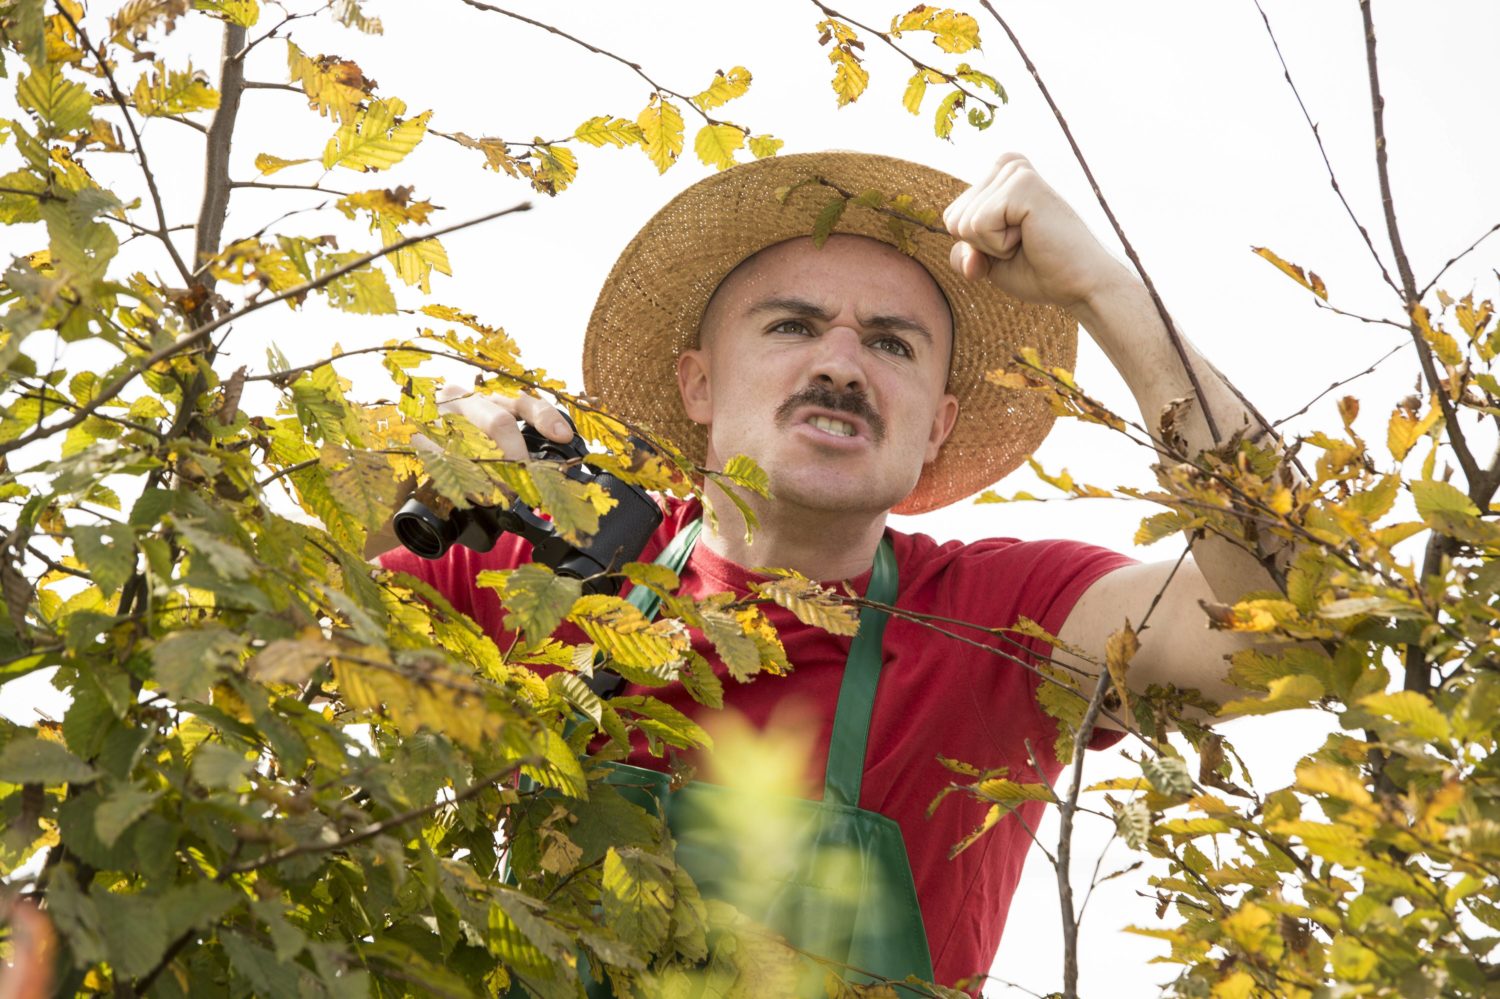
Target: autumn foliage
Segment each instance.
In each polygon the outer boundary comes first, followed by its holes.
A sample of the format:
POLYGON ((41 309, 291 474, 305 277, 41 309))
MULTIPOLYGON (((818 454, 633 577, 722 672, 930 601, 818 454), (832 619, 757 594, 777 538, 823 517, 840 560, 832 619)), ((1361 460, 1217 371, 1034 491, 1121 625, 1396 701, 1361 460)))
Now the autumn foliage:
MULTIPOLYGON (((72 0, 2 0, 0 58, 22 115, 0 123, 0 221, 8 227, 0 305, 0 683, 49 668, 70 705, 59 723, 0 724, 0 871, 43 906, 60 938, 59 987, 65 994, 484 995, 518 985, 540 996, 577 996, 584 966, 622 995, 781 995, 811 965, 835 996, 897 992, 792 950, 723 901, 702 899, 657 818, 604 781, 600 761, 621 758, 636 731, 662 752, 705 745, 701 727, 650 696, 600 700, 582 680, 599 663, 644 686, 680 680, 701 703, 720 704, 722 684, 686 642, 689 628, 709 635, 736 683, 792 668, 759 606, 776 601, 812 625, 847 634, 857 617, 848 599, 789 574, 746 598, 681 599, 669 569, 631 564, 623 575, 663 597, 658 619, 535 564, 476 580, 500 594, 518 640, 504 648, 418 581, 370 567, 362 553, 407 479, 420 478, 456 506, 520 496, 577 538, 593 532, 611 500, 544 461, 508 462, 476 427, 436 408, 435 358, 462 365, 482 393, 542 392, 566 404, 602 469, 664 495, 691 496, 705 475, 735 491, 774 488, 748 458, 710 472, 660 440, 655 455, 631 448, 629 428, 536 369, 495 321, 427 300, 433 275, 454 268, 440 237, 477 220, 433 229, 437 207, 401 181, 402 163, 436 141, 546 197, 575 182, 580 147, 615 147, 667 171, 687 151, 713 167, 777 153, 782 141, 724 118, 753 79, 735 65, 690 94, 659 85, 648 67, 564 35, 638 77, 637 110, 589 117, 564 137, 522 143, 440 129, 441 118, 377 87, 378 67, 302 49, 293 38, 303 17, 333 18, 349 29, 349 51, 381 25, 351 0, 292 15, 253 0, 132 0, 107 17, 72 0), (304 235, 270 215, 255 235, 223 239, 237 109, 253 68, 327 127, 322 149, 263 151, 253 160, 260 180, 344 178, 334 209, 369 229, 358 248, 304 235), (261 371, 219 356, 232 321, 269 307, 296 318, 310 301, 367 317, 409 310, 401 329, 300 367, 274 352, 261 371), (188 238, 173 233, 138 125, 154 117, 205 130, 203 209, 188 238), (220 66, 172 65, 151 47, 189 19, 217 22, 228 54, 220 66), (354 386, 340 368, 354 355, 377 355, 390 383, 354 386), (106 155, 135 163, 134 182, 106 187, 94 175, 106 155), (130 238, 152 247, 150 268, 124 264, 130 238), (243 404, 249 385, 274 389, 271 407, 243 404), (567 621, 589 638, 570 646, 552 636, 567 621)), ((1389 408, 1385 440, 1365 441, 1353 430, 1359 400, 1341 401, 1342 425, 1293 439, 1240 431, 1205 453, 1184 453, 1170 412, 1152 427, 1111 414, 1072 379, 1023 353, 993 381, 1045 394, 1061 415, 1101 423, 1156 450, 1158 483, 1137 543, 1216 535, 1261 556, 1279 586, 1234 605, 1206 607, 1213 626, 1266 636, 1230 666, 1242 697, 1214 706, 1192 692, 1126 690, 1135 632, 1124 626, 1095 679, 1044 662, 1043 706, 1063 722, 1059 756, 1072 759, 1103 711, 1130 728, 1140 776, 1058 791, 955 760, 953 790, 993 805, 965 848, 1025 799, 1107 812, 1129 845, 1164 862, 1134 929, 1162 939, 1182 996, 1490 995, 1499 976, 1500 813, 1492 758, 1500 731, 1494 495, 1500 475, 1468 442, 1500 409, 1500 332, 1490 300, 1419 286, 1398 247, 1393 277, 1423 387, 1389 408), (1290 787, 1257 787, 1206 718, 1312 708, 1334 716, 1341 731, 1307 751, 1290 787)), ((991 124, 1006 91, 978 66, 980 20, 921 5, 876 28, 815 2, 806 51, 827 56, 836 103, 856 102, 885 58, 908 80, 901 102, 942 137, 991 124)), ((900 192, 828 192, 825 236, 844 211, 896 208, 909 225, 936 221, 900 192)), ((1323 302, 1331 295, 1317 276, 1265 249, 1256 251, 1323 302)), ((1051 487, 1078 498, 1111 493, 1034 467, 1051 487)), ((463 0, 478 11, 562 33, 492 5, 463 0)), ((912 994, 952 995, 951 989, 905 982, 912 994)))

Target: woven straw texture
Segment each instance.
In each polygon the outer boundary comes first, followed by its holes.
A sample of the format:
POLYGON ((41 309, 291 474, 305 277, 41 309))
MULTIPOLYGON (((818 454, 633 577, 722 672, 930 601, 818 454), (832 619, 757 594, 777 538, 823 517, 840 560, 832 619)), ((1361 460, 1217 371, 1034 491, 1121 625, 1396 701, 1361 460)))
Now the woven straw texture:
MULTIPOLYGON (((718 284, 740 262, 762 248, 810 233, 823 206, 839 195, 825 184, 807 183, 779 202, 776 191, 817 177, 855 196, 872 189, 888 196, 911 194, 917 207, 940 211, 968 187, 963 181, 931 168, 894 158, 849 151, 781 156, 743 164, 699 182, 673 199, 644 226, 618 259, 599 296, 587 330, 583 359, 586 392, 618 414, 669 440, 700 462, 706 452, 706 431, 683 414, 676 386, 675 364, 679 352, 696 345, 700 317, 718 284)), ((984 372, 1009 366, 1018 347, 1035 346, 1045 364, 1073 368, 1077 326, 1061 309, 1023 304, 984 282, 968 282, 948 264, 952 237, 908 225, 914 257, 926 267, 946 295, 955 319, 956 349, 948 388, 960 401, 959 421, 937 460, 926 467, 916 487, 894 512, 918 513, 942 507, 996 482, 1039 446, 1054 420, 1049 406, 1037 394, 998 388, 985 381, 984 372)), ((833 231, 868 236, 896 246, 889 215, 850 202, 833 231)))

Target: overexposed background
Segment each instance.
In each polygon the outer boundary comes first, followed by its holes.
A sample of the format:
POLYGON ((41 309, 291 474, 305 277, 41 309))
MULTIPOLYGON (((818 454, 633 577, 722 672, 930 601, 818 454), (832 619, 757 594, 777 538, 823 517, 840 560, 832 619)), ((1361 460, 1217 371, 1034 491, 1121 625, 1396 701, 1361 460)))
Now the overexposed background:
MULTIPOLYGON (((1252 1, 1206 3, 1201 0, 1004 0, 999 4, 1058 100, 1114 209, 1181 327, 1272 420, 1294 413, 1332 382, 1365 369, 1405 335, 1315 309, 1311 296, 1249 251, 1262 245, 1323 275, 1335 306, 1366 315, 1399 316, 1399 307, 1337 199, 1252 1)), ((943 89, 934 86, 918 119, 899 104, 911 66, 877 39, 864 34, 871 87, 857 104, 837 110, 812 3, 516 1, 512 7, 637 62, 663 86, 692 95, 718 70, 744 64, 755 75, 751 91, 716 114, 786 140, 785 153, 839 147, 906 156, 973 179, 1003 150, 1022 150, 1112 246, 1116 243, 1056 125, 998 26, 977 6, 985 50, 960 57, 1000 78, 1011 99, 984 133, 959 123, 950 144, 933 138, 930 118, 943 89)), ((696 119, 690 111, 684 160, 662 177, 638 150, 581 148, 577 184, 552 201, 482 167, 481 155, 432 136, 392 173, 365 176, 337 170, 323 182, 343 192, 406 183, 444 208, 433 224, 447 224, 527 198, 536 210, 445 238, 455 276, 434 276, 434 297, 508 329, 528 361, 579 385, 579 345, 598 285, 631 235, 671 195, 709 172, 691 152, 696 119)), ((434 128, 520 140, 566 137, 583 119, 604 113, 634 118, 651 89, 628 69, 546 32, 448 0, 366 2, 386 26, 380 38, 301 21, 293 27, 302 50, 350 57, 413 112, 432 108, 434 128)), ((1500 218, 1492 47, 1500 34, 1500 6, 1479 0, 1409 4, 1381 0, 1376 11, 1393 185, 1405 243, 1420 284, 1500 218)), ((1266 0, 1265 6, 1346 194, 1392 270, 1375 178, 1368 82, 1358 4, 1266 0)), ((958 506, 895 524, 944 538, 1069 536, 1156 560, 1177 557, 1171 542, 1136 552, 1129 541, 1146 507, 1117 500, 958 506)), ((1126 923, 1153 924, 1144 871, 1103 885, 1089 905, 1082 944, 1084 995, 1153 996, 1173 969, 1149 963, 1166 945, 1118 932, 1126 923)), ((267 308, 229 334, 223 366, 264 370, 265 343, 274 341, 295 365, 416 331, 413 317, 353 318, 312 305, 300 312, 267 308)), ((993 973, 1043 994, 1060 982, 1061 946, 1053 871, 1033 852, 993 973)), ((234 178, 253 180, 255 154, 317 158, 333 129, 288 92, 257 90, 246 95, 234 152, 234 178)), ((1062 422, 1037 456, 1044 466, 1099 485, 1149 484, 1148 455, 1101 429, 1062 422)), ((287 220, 282 231, 338 234, 345 249, 374 245, 316 192, 239 190, 232 201, 225 241, 251 233, 283 211, 328 206, 287 220)), ((1323 717, 1302 712, 1226 726, 1263 788, 1288 782, 1295 759, 1321 742, 1323 717)), ((144 136, 175 224, 194 221, 201 184, 201 136, 172 121, 149 121, 144 136)), ((1366 403, 1358 427, 1367 440, 1382 441, 1391 403, 1412 391, 1414 365, 1405 351, 1347 389, 1366 403)), ((1078 381, 1121 413, 1135 415, 1125 387, 1085 338, 1078 358, 1078 381)), ((1490 296, 1500 239, 1454 268, 1441 284, 1453 293, 1490 296)), ((212 74, 220 54, 213 30, 182 28, 157 49, 173 63, 186 54, 212 74)), ((3 706, 12 717, 60 709, 42 681, 5 686, 3 706)), ((1086 879, 1111 830, 1083 816, 1075 880, 1086 879)), ((285 45, 272 40, 251 55, 250 79, 285 81, 285 45)), ((341 364, 360 399, 390 395, 390 382, 376 365, 341 364)), ((103 182, 139 184, 128 157, 90 154, 85 163, 103 182)), ((839 0, 841 13, 882 28, 903 3, 839 0)), ((1335 426, 1338 391, 1289 425, 1293 431, 1335 426)), ((6 254, 39 248, 40 230, 0 230, 6 254)), ((1090 779, 1135 771, 1116 751, 1091 760, 1090 779)), ((950 67, 956 62, 916 34, 900 43, 926 61, 950 67)), ((138 268, 169 273, 142 239, 126 250, 138 268)), ((311 163, 267 179, 313 184, 321 168, 311 163)), ((1023 469, 998 488, 1050 494, 1023 469)), ((1116 846, 1103 863, 1107 872, 1134 859, 1116 846)), ((95 360, 76 350, 61 362, 73 371, 95 360)), ((145 66, 120 67, 127 90, 145 66)), ((268 7, 254 37, 277 17, 268 7)), ((115 5, 91 4, 95 20, 115 5)), ((404 307, 421 301, 398 288, 404 307)))

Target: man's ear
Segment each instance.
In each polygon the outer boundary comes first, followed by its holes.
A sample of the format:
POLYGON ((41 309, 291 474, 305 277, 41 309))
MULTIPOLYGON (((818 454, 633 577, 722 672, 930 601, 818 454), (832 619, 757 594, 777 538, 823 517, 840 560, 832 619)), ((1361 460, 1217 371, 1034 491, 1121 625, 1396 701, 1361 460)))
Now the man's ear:
POLYGON ((957 398, 950 394, 945 394, 940 401, 932 423, 923 464, 935 461, 942 445, 951 433, 956 423, 959 407, 957 398))
POLYGON ((709 424, 712 410, 711 399, 711 389, 707 359, 702 350, 696 348, 680 353, 676 366, 679 391, 685 413, 693 422, 705 426, 709 424))

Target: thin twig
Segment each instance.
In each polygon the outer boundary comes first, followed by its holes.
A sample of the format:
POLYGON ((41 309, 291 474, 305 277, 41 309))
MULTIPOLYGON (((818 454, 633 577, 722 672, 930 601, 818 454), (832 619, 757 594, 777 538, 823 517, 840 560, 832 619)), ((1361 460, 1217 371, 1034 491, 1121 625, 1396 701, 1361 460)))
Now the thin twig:
POLYGON ((941 69, 925 63, 896 44, 889 34, 832 9, 819 0, 809 0, 828 17, 844 21, 879 38, 919 70, 932 72, 941 76, 945 81, 970 98, 980 102, 993 113, 1004 98, 998 95, 994 101, 964 87, 960 78, 941 69))
POLYGON ((1368 230, 1359 220, 1343 193, 1322 140, 1318 125, 1314 122, 1290 73, 1289 68, 1267 15, 1259 0, 1252 0, 1260 14, 1274 50, 1283 69, 1284 77, 1312 133, 1328 174, 1333 189, 1342 204, 1352 223, 1356 226, 1378 267, 1384 280, 1399 296, 1401 292, 1391 277, 1373 242, 1368 230))
POLYGON ((1082 788, 1082 773, 1085 755, 1112 679, 1107 670, 1101 670, 1085 714, 1074 737, 1069 793, 1059 804, 1059 825, 1056 873, 1062 917, 1064 950, 1064 972, 1063 999, 1077 999, 1079 921, 1074 910, 1070 871, 1073 822, 1082 788))
POLYGON ((697 105, 693 97, 662 86, 646 73, 640 64, 592 44, 554 26, 479 0, 460 0, 460 2, 479 10, 495 13, 541 29, 567 40, 589 51, 617 62, 631 70, 659 94, 675 97, 685 102, 709 124, 729 124, 748 134, 749 129, 713 117, 697 105))
POLYGON ((383 834, 395 828, 473 798, 516 772, 523 762, 518 761, 477 781, 469 787, 451 797, 409 810, 368 825, 343 837, 329 842, 311 841, 301 842, 238 864, 227 865, 223 870, 231 875, 251 872, 309 853, 320 853, 340 850, 383 834))
MULTIPOLYGON (((1000 25, 1022 60, 1059 125, 1096 198, 1146 289, 1164 325, 1166 332, 1191 384, 1214 445, 1222 443, 1222 437, 1186 347, 1160 295, 1099 186, 1068 124, 1041 77, 1037 68, 1010 27, 988 0, 980 0, 981 4, 1000 25)), ((1254 410, 1241 396, 1241 400, 1253 414, 1254 410)))
POLYGON ((231 189, 247 188, 252 189, 283 190, 308 190, 343 197, 351 196, 349 192, 331 189, 314 184, 291 184, 254 181, 231 181, 229 185, 231 189))
POLYGON ((412 235, 352 260, 312 280, 267 298, 255 300, 236 311, 216 318, 178 338, 174 343, 162 347, 143 358, 132 369, 107 386, 72 418, 0 444, 0 454, 8 453, 69 428, 79 423, 95 410, 119 394, 139 375, 161 361, 195 347, 216 330, 266 306, 302 296, 374 261, 418 243, 518 212, 530 210, 530 202, 522 202, 513 206, 430 232, 412 235))
POLYGON ((1425 299, 1426 295, 1449 268, 1477 248, 1487 238, 1500 230, 1500 223, 1496 223, 1482 234, 1467 248, 1448 260, 1433 277, 1419 292, 1419 298, 1425 299))
MULTIPOLYGON (((1364 27, 1366 57, 1375 141, 1375 160, 1381 200, 1388 234, 1394 254, 1408 317, 1421 305, 1410 263, 1403 244, 1396 215, 1388 166, 1387 143, 1384 126, 1384 100, 1379 83, 1378 64, 1371 0, 1360 0, 1359 4, 1364 27)), ((1436 394, 1445 419, 1449 443, 1466 477, 1470 496, 1482 510, 1487 508, 1493 486, 1472 453, 1457 419, 1457 412, 1447 392, 1443 391, 1432 352, 1414 318, 1408 326, 1427 382, 1436 394)))
POLYGON ((162 200, 128 101, 118 84, 110 62, 101 45, 97 50, 92 46, 85 31, 77 22, 64 4, 58 8, 60 14, 73 28, 83 47, 93 55, 109 86, 112 99, 121 112, 134 144, 135 153, 142 170, 157 217, 158 225, 154 234, 165 246, 174 264, 184 281, 191 285, 191 273, 171 239, 162 200))
POLYGON ((1275 422, 1273 428, 1281 425, 1308 412, 1310 408, 1325 396, 1357 379, 1374 372, 1378 366, 1401 350, 1409 346, 1410 342, 1402 342, 1383 355, 1362 371, 1341 380, 1334 382, 1298 410, 1275 422))

